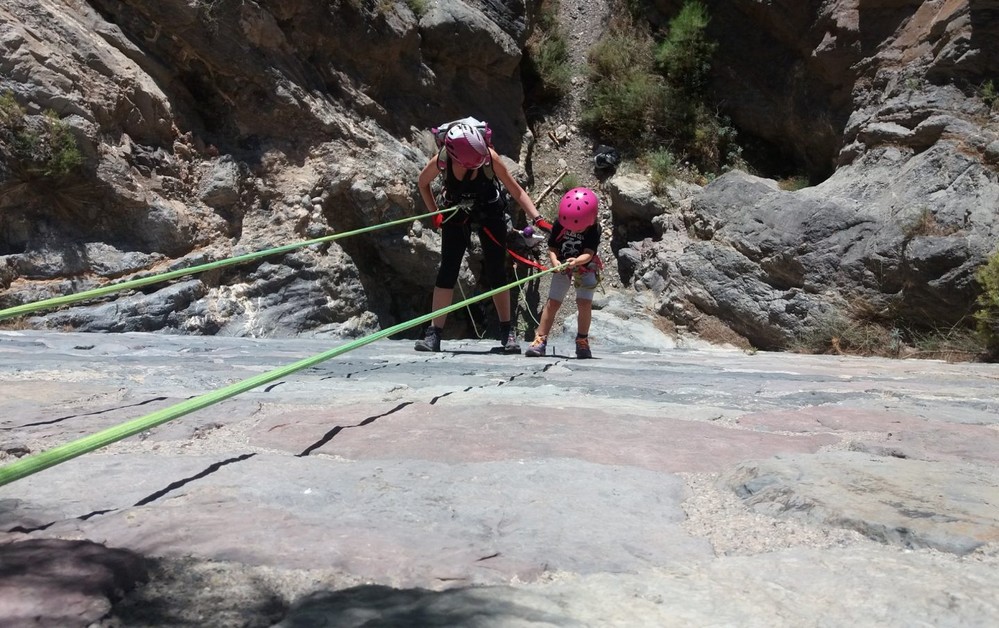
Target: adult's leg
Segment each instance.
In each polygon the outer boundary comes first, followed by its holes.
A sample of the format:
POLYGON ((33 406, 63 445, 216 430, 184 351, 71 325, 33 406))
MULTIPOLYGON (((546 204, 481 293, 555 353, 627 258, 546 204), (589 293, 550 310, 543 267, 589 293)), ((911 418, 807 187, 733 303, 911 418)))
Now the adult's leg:
POLYGON ((497 314, 498 319, 501 324, 509 323, 511 319, 511 304, 510 291, 506 290, 493 296, 492 298, 497 314))
MULTIPOLYGON (((507 229, 504 217, 500 214, 488 216, 483 222, 482 227, 479 231, 480 242, 483 250, 483 273, 488 289, 495 289, 508 283, 507 266, 507 252, 505 247, 502 243, 506 241, 507 229)), ((505 290, 492 297, 500 325, 509 324, 511 319, 511 299, 509 290, 505 290)))
MULTIPOLYGON (((469 245, 470 233, 467 224, 451 224, 445 223, 441 230, 442 241, 441 250, 441 261, 432 296, 432 312, 448 306, 453 302, 453 289, 459 275, 462 260, 469 245)), ((431 324, 435 327, 443 329, 446 323, 447 315, 443 314, 434 318, 431 324)))
MULTIPOLYGON (((453 289, 441 288, 435 286, 432 297, 432 312, 448 306, 452 304, 453 298, 453 289)), ((443 314, 433 318, 431 324, 435 327, 443 329, 446 323, 447 318, 447 314, 443 314)))

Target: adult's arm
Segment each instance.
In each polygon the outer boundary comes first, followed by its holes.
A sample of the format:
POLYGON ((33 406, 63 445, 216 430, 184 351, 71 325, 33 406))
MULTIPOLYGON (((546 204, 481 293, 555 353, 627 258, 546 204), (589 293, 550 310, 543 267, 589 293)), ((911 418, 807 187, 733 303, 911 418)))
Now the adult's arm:
POLYGON ((513 177, 498 153, 494 149, 490 148, 492 160, 492 165, 495 176, 499 179, 514 200, 524 211, 528 219, 533 221, 541 216, 536 208, 534 203, 530 196, 513 177))
POLYGON ((420 194, 428 212, 432 212, 439 209, 432 192, 431 185, 432 181, 441 173, 437 166, 437 157, 433 156, 428 162, 421 172, 418 179, 418 187, 420 194))

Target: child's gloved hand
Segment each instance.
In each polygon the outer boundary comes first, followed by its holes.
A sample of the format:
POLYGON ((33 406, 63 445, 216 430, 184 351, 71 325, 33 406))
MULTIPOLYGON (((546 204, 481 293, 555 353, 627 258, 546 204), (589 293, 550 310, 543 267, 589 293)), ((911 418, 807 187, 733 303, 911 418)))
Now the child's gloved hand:
POLYGON ((432 224, 434 229, 440 229, 442 225, 443 221, 443 214, 438 213, 432 217, 432 224))
POLYGON ((533 222, 536 227, 542 230, 550 233, 552 229, 552 223, 551 223, 540 216, 535 218, 533 222))

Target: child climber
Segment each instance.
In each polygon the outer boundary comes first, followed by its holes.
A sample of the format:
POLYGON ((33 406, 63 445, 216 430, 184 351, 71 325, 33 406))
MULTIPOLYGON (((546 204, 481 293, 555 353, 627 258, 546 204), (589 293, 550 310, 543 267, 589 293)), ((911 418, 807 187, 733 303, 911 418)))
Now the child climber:
POLYGON ((596 254, 600 238, 600 230, 596 223, 599 201, 595 193, 587 188, 579 187, 568 191, 560 201, 557 221, 554 223, 549 240, 549 256, 553 265, 568 264, 567 271, 553 274, 548 299, 543 309, 536 337, 524 354, 529 357, 545 356, 547 346, 547 338, 558 310, 567 294, 571 283, 575 283, 577 311, 576 357, 581 359, 592 358, 588 337, 594 291, 598 283, 600 262, 596 254))

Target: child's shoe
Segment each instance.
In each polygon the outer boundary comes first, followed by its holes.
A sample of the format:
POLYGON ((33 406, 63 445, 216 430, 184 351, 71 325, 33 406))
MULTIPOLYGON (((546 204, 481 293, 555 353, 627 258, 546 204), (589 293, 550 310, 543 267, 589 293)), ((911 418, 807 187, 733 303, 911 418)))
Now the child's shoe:
POLYGON ((546 355, 547 337, 545 336, 536 336, 536 337, 529 347, 525 352, 525 356, 530 357, 540 357, 546 355))
POLYGON ((576 347, 576 355, 577 359, 587 359, 592 358, 592 353, 589 346, 588 338, 582 337, 577 337, 575 341, 576 347))

